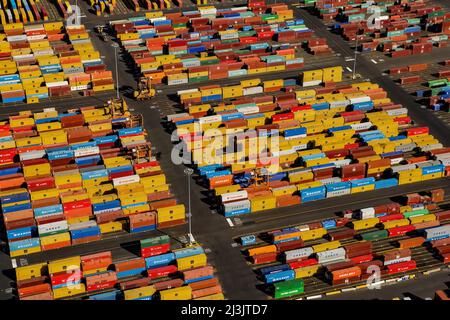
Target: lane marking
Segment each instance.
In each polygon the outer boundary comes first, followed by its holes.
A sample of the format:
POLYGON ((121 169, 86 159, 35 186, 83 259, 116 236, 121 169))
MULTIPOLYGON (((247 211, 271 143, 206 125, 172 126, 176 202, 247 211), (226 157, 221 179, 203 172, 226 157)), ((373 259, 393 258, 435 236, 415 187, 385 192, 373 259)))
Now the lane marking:
POLYGON ((227 221, 230 227, 233 227, 234 225, 231 219, 230 218, 226 218, 227 221))
POLYGON ((15 258, 13 259, 12 259, 11 263, 12 261, 12 266, 13 268, 17 268, 17 262, 15 258))
POLYGON ((350 72, 352 72, 352 69, 348 67, 345 68, 350 72))
POLYGON ((373 59, 370 60, 375 64, 377 64, 377 62, 373 59))

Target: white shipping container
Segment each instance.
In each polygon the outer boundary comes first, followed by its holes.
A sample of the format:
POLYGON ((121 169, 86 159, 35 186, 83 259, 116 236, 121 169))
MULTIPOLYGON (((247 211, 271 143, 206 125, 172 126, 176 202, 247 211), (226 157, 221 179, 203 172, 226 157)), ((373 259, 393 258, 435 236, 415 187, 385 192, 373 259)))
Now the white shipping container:
POLYGON ((450 236, 450 224, 442 226, 431 228, 425 230, 426 235, 426 239, 434 238, 439 237, 445 238, 450 236))
POLYGON ((251 204, 249 200, 242 200, 240 201, 228 202, 223 204, 224 210, 224 212, 230 212, 238 210, 246 209, 251 207, 251 204))
POLYGON ((298 151, 301 150, 304 150, 308 148, 308 144, 299 144, 294 146, 293 145, 292 150, 298 151))
POLYGON ((302 248, 293 250, 289 250, 284 252, 285 256, 286 262, 293 261, 299 259, 306 258, 310 256, 314 253, 314 250, 310 247, 304 247, 306 248, 302 248))
POLYGON ((299 225, 301 226, 296 226, 296 228, 300 231, 306 231, 310 230, 310 229, 309 225, 299 225))
POLYGON ((48 36, 45 34, 41 34, 43 35, 37 35, 27 36, 27 41, 29 41, 42 40, 46 38, 48 36))
POLYGON ((414 164, 407 164, 405 165, 400 165, 393 167, 392 166, 392 171, 395 173, 407 170, 411 170, 416 169, 416 165, 414 164))
POLYGON ((34 50, 33 53, 35 57, 43 55, 53 55, 54 53, 53 49, 49 48, 51 49, 44 49, 38 50, 34 50))
POLYGON ((353 130, 358 131, 371 129, 370 128, 374 125, 370 122, 362 122, 364 123, 353 124, 349 126, 351 126, 353 130))
POLYGON ((384 261, 384 266, 386 266, 398 263, 404 262, 411 261, 411 256, 407 256, 409 257, 405 257, 391 260, 384 261))
POLYGON ((391 160, 391 166, 393 166, 397 165, 405 159, 403 157, 399 157, 397 158, 393 158, 389 159, 391 160))
POLYGON ((360 219, 362 220, 372 218, 376 217, 375 216, 375 209, 372 207, 368 207, 370 208, 366 208, 360 209, 360 219))
POLYGON ((138 183, 140 182, 140 178, 139 175, 135 174, 135 175, 126 176, 124 177, 114 178, 113 181, 113 185, 116 186, 124 185, 134 183, 138 183))
POLYGON ((207 124, 216 122, 220 122, 222 119, 221 115, 214 115, 212 116, 207 116, 199 118, 198 122, 200 123, 198 124, 207 124))
POLYGON ((195 89, 191 89, 181 90, 177 91, 177 95, 179 96, 186 93, 194 93, 199 91, 198 89, 194 88, 195 89))
POLYGON ((252 107, 245 107, 237 108, 238 111, 244 114, 251 114, 258 113, 259 111, 259 107, 255 106, 250 106, 252 107))
POLYGON ((350 105, 350 101, 348 100, 338 100, 340 101, 336 101, 330 102, 330 109, 340 107, 344 107, 350 105))
POLYGON ((442 147, 444 146, 440 143, 436 143, 438 144, 432 144, 421 147, 421 150, 424 151, 428 151, 438 149, 444 148, 442 147))
POLYGON ((408 143, 408 144, 396 146, 394 150, 396 151, 407 152, 411 151, 415 148, 417 147, 416 143, 408 143))
POLYGON ((275 157, 284 156, 282 155, 287 155, 291 154, 296 153, 296 150, 292 149, 290 149, 286 150, 276 151, 272 152, 272 155, 275 157))
POLYGON ((174 85, 187 84, 188 82, 188 78, 185 78, 181 79, 177 79, 168 81, 168 85, 174 85))
POLYGON ((303 87, 317 86, 321 84, 322 82, 322 80, 318 80, 314 81, 309 81, 305 82, 305 80, 302 84, 303 87))
POLYGON ((283 138, 286 140, 292 140, 305 137, 307 136, 306 132, 305 134, 301 134, 293 136, 285 137, 283 138))
POLYGON ((254 86, 256 87, 252 87, 244 88, 243 91, 243 95, 252 95, 256 94, 263 93, 263 87, 259 86, 254 86))
POLYGON ((33 59, 34 57, 34 55, 32 54, 26 54, 22 55, 13 55, 12 57, 14 61, 18 61, 22 60, 33 59))
POLYGON ((333 161, 334 165, 339 168, 339 167, 343 167, 342 166, 350 164, 351 160, 352 159, 341 159, 343 160, 339 160, 333 161))
POLYGON ((448 166, 450 166, 450 158, 446 158, 448 159, 443 159, 439 161, 443 164, 443 165, 447 167, 448 166))
POLYGON ((370 100, 372 99, 368 96, 360 96, 362 97, 357 97, 351 98, 349 99, 351 104, 366 102, 372 101, 370 100))
POLYGON ((68 224, 66 220, 61 220, 63 221, 51 222, 53 223, 42 224, 38 225, 38 231, 39 235, 46 234, 53 232, 63 231, 68 230, 68 224))
POLYGON ((96 146, 92 147, 81 148, 74 150, 74 156, 77 157, 87 156, 99 154, 100 150, 98 146, 96 146))
POLYGON ((344 248, 338 248, 336 249, 328 250, 316 253, 318 261, 319 264, 331 262, 336 261, 345 260, 346 252, 344 248))
POLYGON ((68 81, 61 81, 57 82, 46 82, 46 86, 49 88, 52 87, 67 86, 69 84, 68 81))
POLYGON ((327 192, 326 197, 327 195, 327 198, 335 197, 339 196, 348 195, 351 193, 351 188, 346 188, 348 189, 344 189, 335 191, 327 192))
POLYGON ((405 115, 405 117, 408 113, 408 109, 406 108, 400 108, 396 109, 386 110, 386 113, 390 116, 396 116, 405 115))
POLYGON ((20 161, 30 160, 34 159, 38 159, 42 158, 46 155, 46 151, 44 150, 34 150, 36 151, 32 151, 20 153, 19 154, 20 161))
POLYGON ((238 191, 229 193, 222 194, 221 197, 222 203, 236 201, 241 200, 245 200, 248 198, 248 194, 247 191, 243 190, 242 191, 238 191))
POLYGON ((322 185, 332 184, 333 183, 337 183, 342 181, 342 179, 338 177, 331 177, 333 178, 319 179, 317 180, 321 181, 322 185))
POLYGON ((87 221, 78 223, 72 224, 69 225, 69 229, 70 231, 84 229, 92 227, 96 227, 97 225, 96 221, 92 220, 87 221))
POLYGON ((7 36, 6 38, 7 42, 11 42, 10 43, 18 41, 25 41, 27 40, 27 36, 23 34, 24 35, 19 35, 7 36))

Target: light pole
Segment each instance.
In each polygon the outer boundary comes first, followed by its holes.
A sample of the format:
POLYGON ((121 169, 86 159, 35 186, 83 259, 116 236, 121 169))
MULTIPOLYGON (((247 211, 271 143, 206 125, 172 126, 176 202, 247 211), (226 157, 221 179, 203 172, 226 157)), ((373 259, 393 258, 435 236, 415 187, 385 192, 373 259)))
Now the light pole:
POLYGON ((189 245, 192 245, 193 240, 192 231, 192 227, 191 220, 192 216, 191 209, 191 190, 190 186, 191 180, 191 176, 193 172, 193 169, 189 168, 186 168, 184 171, 185 175, 186 174, 188 182, 188 215, 187 213, 188 221, 188 225, 189 231, 188 235, 189 241, 189 245))
POLYGON ((353 71, 353 74, 352 79, 356 79, 356 67, 357 59, 358 41, 358 36, 359 28, 361 24, 360 20, 358 23, 358 28, 356 34, 355 48, 354 53, 353 71))
POLYGON ((120 99, 119 86, 119 79, 118 68, 117 53, 117 49, 119 46, 118 44, 114 43, 112 45, 113 49, 114 47, 115 65, 115 69, 116 83, 116 87, 117 99, 120 99))

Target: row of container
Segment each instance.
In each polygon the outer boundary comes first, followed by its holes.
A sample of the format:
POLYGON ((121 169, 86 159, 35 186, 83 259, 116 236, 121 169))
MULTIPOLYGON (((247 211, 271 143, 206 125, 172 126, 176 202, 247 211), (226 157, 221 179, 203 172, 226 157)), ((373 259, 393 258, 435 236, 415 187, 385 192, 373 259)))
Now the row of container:
POLYGON ((4 33, 0 34, 1 59, 0 64, 0 94, 1 102, 5 104, 19 102, 33 103, 51 97, 69 95, 73 92, 96 92, 115 89, 111 71, 107 71, 99 52, 94 47, 84 26, 64 27, 61 22, 39 24, 25 26, 21 23, 8 24, 4 26, 4 33))
POLYGON ((428 103, 428 107, 435 111, 443 110, 448 112, 449 108, 450 96, 450 70, 446 69, 447 63, 444 61, 439 63, 439 71, 433 75, 437 78, 436 79, 430 80, 425 83, 422 79, 423 72, 428 69, 428 64, 420 64, 391 68, 389 71, 390 74, 395 75, 408 72, 408 76, 404 76, 397 80, 403 85, 408 85, 420 82, 420 84, 426 86, 428 89, 421 89, 411 92, 419 99, 425 99, 428 103))
POLYGON ((211 86, 178 92, 181 100, 189 113, 170 115, 168 119, 182 143, 183 151, 191 155, 190 160, 195 166, 204 183, 216 196, 220 196, 221 211, 227 216, 252 212, 321 199, 432 179, 446 176, 449 168, 448 151, 429 132, 428 128, 408 128, 411 121, 407 115, 407 109, 392 103, 384 90, 369 82, 299 91, 295 91, 295 80, 292 85, 288 80, 272 80, 261 83, 260 79, 242 80, 240 85, 227 87, 211 86), (239 97, 247 90, 253 93, 281 90, 288 83, 292 93, 278 93, 262 96, 237 98, 229 103, 213 102, 228 98, 229 89, 239 97))
POLYGON ((90 4, 96 15, 99 16, 103 14, 104 13, 113 14, 114 10, 116 6, 117 2, 116 0, 90 0, 90 4))
POLYGON ((30 23, 49 20, 49 16, 44 6, 40 1, 28 0, 6 0, 1 3, 0 8, 0 21, 2 25, 6 25, 9 23, 30 23))
MULTIPOLYGON (((289 297, 304 293, 305 285, 297 282, 304 278, 316 276, 333 285, 345 284, 365 279, 370 276, 371 272, 365 273, 369 266, 378 266, 381 270, 381 275, 391 275, 415 269, 416 264, 412 257, 412 248, 420 247, 426 242, 431 244, 431 250, 437 253, 439 258, 445 263, 449 262, 450 226, 443 223, 450 219, 450 211, 434 213, 442 224, 432 227, 430 223, 415 221, 416 232, 407 232, 407 238, 396 240, 397 249, 387 251, 373 248, 373 241, 388 237, 387 231, 385 236, 366 238, 361 234, 363 241, 347 242, 357 234, 351 233, 352 229, 341 229, 346 225, 351 225, 351 219, 345 217, 346 211, 343 218, 323 220, 300 226, 268 231, 264 238, 274 244, 254 246, 245 251, 256 264, 272 264, 258 269, 259 278, 266 283, 273 286, 275 298, 289 297), (306 241, 323 238, 324 237, 331 241, 308 246, 304 245, 306 241), (286 287, 290 286, 291 281, 295 284, 300 286, 298 290, 284 292, 286 287), (343 234, 347 232, 346 236, 335 239, 333 235, 343 234), (273 265, 278 259, 282 264, 273 265), (345 241, 345 245, 339 241, 345 241)), ((354 211, 358 215, 365 211, 376 211, 379 217, 395 217, 398 213, 409 209, 396 203, 389 204, 354 211)), ((421 201, 439 200, 443 200, 443 190, 434 190, 431 197, 423 197, 421 201)), ((241 237, 242 245, 254 245, 256 239, 254 235, 241 237)), ((413 205, 435 205, 433 202, 420 202, 413 205)), ((394 238, 404 237, 406 233, 389 235, 394 238)), ((417 206, 410 210, 417 213, 422 210, 417 206)))
POLYGON ((112 105, 99 108, 87 107, 60 114, 52 108, 36 113, 24 112, 1 123, 0 164, 0 204, 11 256, 21 255, 99 240, 106 234, 119 231, 139 232, 181 224, 185 222, 185 208, 172 198, 165 176, 158 162, 152 157, 150 144, 147 140, 143 124, 122 107, 122 113, 112 105))
POLYGON ((16 284, 18 297, 22 300, 47 300, 73 298, 87 298, 91 300, 188 300, 192 299, 205 300, 224 300, 221 286, 214 274, 214 268, 207 263, 207 258, 202 247, 198 246, 176 249, 171 249, 169 236, 140 240, 148 248, 149 244, 155 243, 167 245, 167 249, 146 258, 137 258, 121 261, 113 261, 113 256, 109 251, 88 255, 78 256, 16 268, 16 284))
POLYGON ((293 70, 303 67, 303 58, 298 56, 297 52, 301 45, 312 54, 331 53, 324 38, 313 38, 313 31, 307 28, 302 19, 294 19, 292 10, 285 4, 270 4, 268 14, 246 7, 238 7, 222 9, 211 7, 207 10, 200 9, 196 11, 169 13, 165 15, 161 12, 147 13, 146 17, 130 18, 126 20, 112 21, 110 23, 123 48, 130 56, 143 75, 150 78, 156 84, 164 82, 173 85, 220 79, 259 73, 293 70), (289 45, 300 40, 304 44, 289 45))
POLYGON ((373 9, 371 1, 316 1, 314 5, 316 13, 325 21, 329 23, 334 22, 334 29, 341 34, 346 40, 355 41, 358 37, 359 49, 364 52, 374 51, 378 50, 387 53, 394 57, 431 52, 433 46, 443 47, 447 45, 450 28, 450 14, 446 12, 445 8, 421 1, 409 1, 405 3, 388 2, 384 3, 377 3, 377 9, 373 9), (378 14, 373 20, 373 14, 378 14))

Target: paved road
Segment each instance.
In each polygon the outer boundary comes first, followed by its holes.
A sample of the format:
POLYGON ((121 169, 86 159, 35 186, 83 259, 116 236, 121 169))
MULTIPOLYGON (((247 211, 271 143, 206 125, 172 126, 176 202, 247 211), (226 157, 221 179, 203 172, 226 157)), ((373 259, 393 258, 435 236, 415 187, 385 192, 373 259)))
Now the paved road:
MULTIPOLYGON (((243 217, 244 225, 231 228, 223 217, 211 211, 208 202, 202 201, 205 197, 203 188, 193 182, 192 193, 193 234, 200 243, 211 251, 208 255, 209 261, 215 266, 226 295, 230 299, 266 299, 266 295, 255 288, 257 283, 255 275, 246 264, 238 248, 232 247, 233 237, 240 234, 278 227, 282 225, 299 223, 321 217, 348 207, 350 202, 363 206, 373 205, 375 201, 387 201, 393 192, 401 193, 426 189, 432 186, 448 185, 448 180, 441 179, 426 184, 412 185, 375 193, 362 194, 334 200, 329 200, 243 217), (262 221, 270 216, 278 218, 262 221)), ((161 124, 164 114, 159 106, 173 104, 164 96, 175 93, 179 87, 167 88, 156 98, 149 102, 137 102, 126 98, 128 104, 135 112, 143 114, 146 128, 150 135, 150 139, 154 147, 161 152, 161 164, 173 192, 179 201, 187 206, 187 177, 183 174, 184 166, 174 165, 170 158, 172 146, 169 142, 169 136, 161 124)), ((358 63, 359 67, 358 72, 374 81, 379 82, 394 101, 408 106, 413 117, 420 123, 426 123, 431 126, 432 133, 448 145, 448 137, 445 130, 424 112, 417 108, 414 102, 406 93, 402 94, 389 78, 381 75, 381 71, 362 57, 358 63)), ((132 242, 140 238, 154 236, 157 232, 149 232, 132 236, 126 235, 76 247, 57 250, 30 256, 26 262, 49 260, 59 257, 110 249, 121 258, 136 254, 132 242), (121 246, 123 242, 131 245, 121 246)), ((330 34, 319 20, 306 14, 303 10, 296 10, 305 20, 307 25, 314 28, 319 36, 327 36, 330 46, 342 56, 336 60, 345 65, 344 57, 351 56, 353 52, 340 37, 330 34)), ((50 106, 63 110, 73 107, 104 103, 112 94, 106 93, 95 97, 83 97, 60 101, 46 102, 31 106, 27 105, 13 108, 15 111, 31 109, 35 110, 50 106)), ((126 58, 119 54, 119 79, 123 94, 135 87, 135 71, 126 64, 126 58)), ((110 43, 103 42, 93 35, 94 45, 99 49, 110 69, 114 71, 114 53, 110 43)), ((0 253, 0 268, 7 271, 0 278, 0 299, 5 298, 2 289, 7 288, 11 277, 9 257, 0 253)), ((187 231, 185 226, 167 230, 168 234, 176 238, 187 231)), ((98 23, 104 23, 105 18, 91 18, 85 21, 89 28, 98 23)), ((281 74, 264 75, 262 79, 279 78, 281 74)), ((283 77, 297 76, 299 71, 284 73, 283 77)), ((236 82, 236 80, 229 79, 220 83, 224 84, 236 82)))
POLYGON ((428 276, 419 276, 415 279, 383 287, 379 290, 374 290, 364 289, 325 297, 321 300, 390 300, 394 298, 398 298, 402 299, 407 296, 413 300, 417 300, 429 298, 434 299, 435 291, 440 290, 448 290, 450 287, 450 274, 448 270, 432 274, 428 276))

